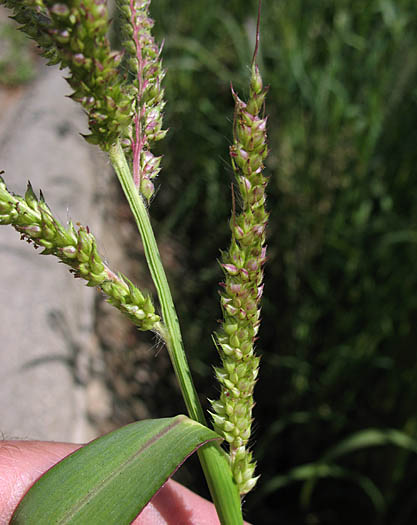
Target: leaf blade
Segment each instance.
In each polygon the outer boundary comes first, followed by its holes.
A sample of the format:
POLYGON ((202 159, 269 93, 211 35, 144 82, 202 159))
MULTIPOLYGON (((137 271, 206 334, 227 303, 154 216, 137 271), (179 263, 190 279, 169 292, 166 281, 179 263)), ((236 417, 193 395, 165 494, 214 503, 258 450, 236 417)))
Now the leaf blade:
POLYGON ((99 438, 67 457, 47 472, 28 492, 13 515, 10 524, 40 525, 54 523, 63 525, 87 523, 92 525, 102 523, 120 525, 130 523, 159 489, 184 461, 191 454, 198 448, 209 441, 220 439, 215 432, 184 416, 177 416, 173 418, 150 420, 133 423, 99 438))

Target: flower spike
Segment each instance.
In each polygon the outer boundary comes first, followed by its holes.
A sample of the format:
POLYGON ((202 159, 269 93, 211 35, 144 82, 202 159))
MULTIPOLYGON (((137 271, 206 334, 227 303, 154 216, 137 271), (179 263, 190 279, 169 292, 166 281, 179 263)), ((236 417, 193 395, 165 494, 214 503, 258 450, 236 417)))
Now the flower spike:
POLYGON ((106 152, 123 134, 125 129, 131 124, 133 97, 119 72, 119 67, 122 56, 121 52, 111 50, 107 35, 109 27, 107 0, 62 0, 58 3, 54 0, 0 0, 0 2, 13 10, 15 19, 21 24, 21 29, 38 43, 51 64, 60 64, 60 68, 69 68, 69 75, 66 80, 74 91, 71 98, 81 104, 88 115, 90 134, 85 137, 88 142, 99 145, 106 152))
POLYGON ((122 26, 126 39, 123 43, 125 50, 125 61, 132 77, 131 92, 135 94, 134 115, 131 126, 127 130, 126 143, 133 165, 133 177, 136 186, 145 199, 149 201, 154 193, 154 185, 152 181, 159 174, 161 157, 155 157, 151 151, 151 145, 165 137, 167 131, 162 129, 162 112, 165 105, 164 98, 164 91, 161 86, 165 73, 162 67, 161 56, 162 47, 157 46, 151 33, 154 22, 149 16, 149 8, 150 0, 117 0, 117 4, 122 14, 123 19, 122 26))
POLYGON ((266 135, 266 118, 261 115, 266 94, 257 65, 252 63, 249 100, 245 104, 232 89, 232 94, 235 101, 234 140, 230 150, 231 162, 241 196, 242 206, 240 213, 236 212, 233 192, 233 211, 230 223, 232 238, 228 252, 223 253, 221 265, 225 275, 220 296, 223 315, 222 327, 216 335, 216 346, 220 354, 223 366, 214 370, 221 385, 220 399, 212 402, 212 416, 215 429, 229 442, 230 461, 235 480, 242 495, 248 493, 255 485, 258 477, 254 475, 255 464, 248 446, 252 421, 253 393, 258 374, 259 358, 253 353, 260 322, 260 302, 263 290, 263 266, 266 259, 265 232, 268 216, 265 207, 265 189, 267 181, 263 173, 263 162, 267 154, 266 135))
POLYGON ((98 287, 107 297, 107 301, 124 313, 141 330, 153 330, 157 332, 162 332, 160 317, 156 314, 150 297, 143 294, 124 276, 115 274, 102 259, 98 252, 95 238, 89 231, 88 227, 79 226, 77 230, 71 222, 65 229, 53 216, 43 197, 38 200, 29 182, 24 198, 10 193, 7 189, 4 181, 0 175, 0 225, 10 224, 21 234, 22 238, 38 247, 44 248, 42 254, 51 254, 70 267, 70 271, 77 277, 87 281, 87 286, 98 287))

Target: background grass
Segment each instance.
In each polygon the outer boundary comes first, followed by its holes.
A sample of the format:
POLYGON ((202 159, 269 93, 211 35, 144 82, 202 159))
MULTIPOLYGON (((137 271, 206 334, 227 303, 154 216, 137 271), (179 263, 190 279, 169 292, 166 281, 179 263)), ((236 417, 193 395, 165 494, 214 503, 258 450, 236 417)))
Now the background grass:
MULTIPOLYGON (((417 277, 417 172, 417 6, 412 0, 322 0, 264 2, 261 35, 260 63, 265 83, 271 86, 266 107, 269 117, 269 246, 262 328, 258 345, 263 364, 256 394, 254 449, 262 476, 257 490, 246 499, 247 518, 256 523, 366 523, 413 524, 417 516, 417 460, 414 447, 403 439, 416 437, 417 371, 416 359, 417 277), (396 429, 401 439, 387 439, 387 429, 396 429), (339 455, 328 458, 328 450, 341 443, 339 455), (351 435, 352 445, 344 446, 351 435)), ((161 174, 161 190, 153 205, 161 233, 172 232, 182 247, 180 263, 170 277, 178 284, 175 292, 190 357, 202 398, 217 396, 210 364, 217 359, 209 336, 216 327, 217 285, 222 275, 216 264, 220 248, 227 247, 231 174, 228 157, 233 109, 228 82, 245 95, 253 41, 257 1, 198 0, 184 4, 165 0, 152 2, 157 34, 165 38, 167 125, 171 131, 163 146, 165 174, 161 174)))

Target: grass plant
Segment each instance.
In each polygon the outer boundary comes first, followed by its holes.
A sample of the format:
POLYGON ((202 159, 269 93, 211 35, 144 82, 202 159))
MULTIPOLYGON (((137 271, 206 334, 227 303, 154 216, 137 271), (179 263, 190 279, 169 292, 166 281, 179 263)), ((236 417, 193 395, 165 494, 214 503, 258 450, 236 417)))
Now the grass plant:
MULTIPOLYGON (((88 118, 89 134, 84 137, 89 143, 97 145, 108 154, 138 227, 150 273, 157 292, 157 302, 126 277, 111 270, 99 254, 96 240, 87 226, 60 225, 41 195, 38 200, 29 184, 25 197, 12 194, 0 178, 0 224, 12 225, 25 240, 66 264, 74 275, 87 281, 88 286, 97 287, 104 293, 108 301, 124 314, 142 331, 151 330, 165 343, 190 417, 204 429, 207 423, 191 376, 176 312, 149 216, 149 208, 162 158, 153 153, 154 143, 165 137, 162 120, 164 104, 162 48, 156 44, 151 32, 154 23, 149 14, 150 0, 120 0, 116 1, 123 36, 122 51, 112 50, 107 36, 110 25, 107 2, 103 0, 70 0, 59 2, 48 0, 3 0, 24 32, 36 41, 50 65, 58 64, 70 72, 66 79, 73 90, 72 99, 81 104, 88 118)), ((232 235, 229 251, 223 255, 221 266, 225 273, 221 302, 224 318, 221 328, 215 336, 215 344, 222 358, 222 367, 215 370, 221 386, 221 399, 212 402, 212 415, 216 432, 228 445, 227 452, 211 437, 202 442, 198 454, 221 524, 242 524, 241 497, 256 485, 255 464, 248 446, 252 421, 253 394, 260 359, 253 353, 260 322, 260 303, 263 287, 263 265, 266 259, 265 232, 268 215, 265 210, 266 179, 263 173, 263 162, 267 154, 264 103, 266 93, 256 61, 258 45, 260 9, 259 5, 256 49, 253 57, 248 100, 244 103, 232 89, 235 105, 234 140, 229 152, 237 182, 232 194, 239 192, 242 210, 238 210, 234 198, 230 223, 232 235)), ((69 515, 78 524, 84 510, 83 496, 77 494, 70 510, 63 503, 62 519, 69 515)), ((23 501, 17 516, 35 501, 36 488, 23 501)), ((56 471, 65 477, 67 461, 56 471)), ((154 457, 156 467, 165 459, 154 457)), ((48 506, 47 489, 44 495, 40 490, 48 506)), ((208 435, 203 429, 199 435, 208 435)))

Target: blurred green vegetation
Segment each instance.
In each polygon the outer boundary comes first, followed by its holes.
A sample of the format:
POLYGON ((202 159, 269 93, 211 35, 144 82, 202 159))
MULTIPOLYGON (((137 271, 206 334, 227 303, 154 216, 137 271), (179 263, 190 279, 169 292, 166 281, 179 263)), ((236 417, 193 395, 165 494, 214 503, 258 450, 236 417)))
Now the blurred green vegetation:
POLYGON ((33 48, 32 44, 23 33, 17 31, 14 23, 4 15, 0 20, 0 85, 7 87, 14 87, 28 82, 34 78, 35 74, 34 56, 31 52, 33 48))
MULTIPOLYGON (((417 326, 417 5, 414 0, 292 0, 264 1, 259 61, 265 82, 270 86, 268 101, 270 155, 267 164, 270 181, 269 261, 267 265, 263 320, 258 347, 263 363, 256 394, 254 449, 262 476, 257 490, 246 498, 247 519, 254 523, 341 524, 356 523, 402 525, 415 523, 417 516, 417 446, 417 363, 416 354, 417 326)), ((217 396, 211 366, 218 360, 210 336, 220 315, 217 293, 221 273, 216 262, 220 249, 228 246, 232 175, 228 158, 233 110, 229 81, 245 96, 256 21, 257 2, 245 0, 196 0, 189 2, 157 0, 151 8, 159 41, 165 38, 164 62, 169 71, 165 81, 167 105, 166 122, 171 132, 160 148, 165 157, 160 190, 151 208, 159 223, 159 236, 173 235, 181 247, 171 273, 188 351, 202 398, 217 396)))

